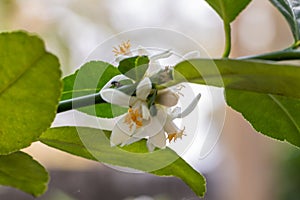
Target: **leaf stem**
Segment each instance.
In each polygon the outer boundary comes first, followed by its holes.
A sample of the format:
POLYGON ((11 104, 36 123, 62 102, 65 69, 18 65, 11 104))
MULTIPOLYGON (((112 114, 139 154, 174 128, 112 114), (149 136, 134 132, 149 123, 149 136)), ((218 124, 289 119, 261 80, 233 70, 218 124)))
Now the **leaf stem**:
POLYGON ((293 49, 297 49, 300 45, 300 40, 297 41, 293 44, 291 48, 293 49))
POLYGON ((231 30, 230 23, 228 23, 224 21, 224 25, 225 37, 225 47, 224 52, 222 57, 224 58, 228 58, 231 50, 231 30))
POLYGON ((58 106, 57 113, 59 113, 82 107, 103 103, 105 103, 105 102, 101 97, 99 93, 94 93, 96 94, 92 94, 84 96, 71 99, 60 101, 58 106))
POLYGON ((254 59, 266 60, 275 61, 291 60, 295 60, 300 59, 300 51, 298 50, 294 50, 290 48, 289 49, 278 51, 273 52, 269 53, 255 55, 249 56, 240 57, 236 58, 239 60, 254 59))

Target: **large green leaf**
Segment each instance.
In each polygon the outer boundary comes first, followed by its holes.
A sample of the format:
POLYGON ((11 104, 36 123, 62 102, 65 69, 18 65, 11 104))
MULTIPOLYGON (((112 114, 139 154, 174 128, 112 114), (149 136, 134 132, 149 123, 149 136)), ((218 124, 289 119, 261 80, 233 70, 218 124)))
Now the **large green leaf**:
POLYGON ((0 103, 1 107, 0 112, 0 154, 7 154, 13 152, 30 145, 34 141, 36 141, 40 134, 48 128, 55 117, 57 106, 61 92, 61 82, 60 78, 61 74, 57 58, 45 50, 44 43, 38 37, 29 35, 23 32, 15 32, 11 33, 4 33, 0 34, 0 103))
MULTIPOLYGON (((92 61, 85 64, 78 70, 75 73, 68 76, 63 79, 64 83, 64 87, 63 94, 61 100, 65 100, 92 94, 98 93, 109 80, 115 76, 120 74, 119 70, 115 67, 106 62, 98 61, 92 61)), ((90 115, 101 117, 114 117, 119 115, 127 111, 127 110, 118 106, 107 103, 103 103, 99 104, 93 105, 77 109, 90 115)))
POLYGON ((256 130, 264 134, 276 139, 281 140, 285 140, 299 147, 300 147, 300 99, 296 99, 273 95, 269 94, 265 94, 250 92, 246 92, 234 90, 226 89, 226 100, 229 106, 242 113, 242 114, 252 125, 256 130))
POLYGON ((213 60, 205 59, 193 59, 195 60, 183 61, 175 66, 175 81, 177 82, 188 81, 194 83, 205 84, 220 87, 224 87, 228 89, 232 89, 244 91, 256 92, 266 94, 271 94, 295 98, 300 98, 300 68, 296 66, 284 64, 276 64, 273 62, 251 61, 222 59, 213 60))
POLYGON ((221 87, 225 87, 226 95, 226 100, 229 106, 242 113, 245 118, 250 122, 257 131, 276 139, 285 140, 295 145, 300 146, 300 92, 300 84, 299 80, 300 74, 300 68, 296 66, 281 64, 276 64, 272 62, 261 62, 230 60, 212 60, 199 59, 182 62, 175 67, 176 72, 175 74, 176 82, 184 81, 184 78, 191 82, 221 87))
POLYGON ((270 0, 273 5, 278 9, 285 18, 287 21, 292 31, 294 38, 296 42, 299 40, 300 40, 300 4, 299 0, 290 0, 292 1, 286 0, 270 0))
POLYGON ((39 196, 45 192, 47 188, 47 184, 49 179, 47 171, 40 164, 34 160, 28 155, 22 152, 16 152, 9 155, 0 155, 0 184, 2 185, 14 187, 26 192, 35 196, 39 196))
POLYGON ((150 61, 148 57, 146 56, 134 56, 136 57, 132 57, 121 60, 119 64, 118 68, 121 73, 134 80, 138 81, 143 77, 146 72, 148 68, 148 64, 150 61))
POLYGON ((174 152, 168 148, 163 150, 157 151, 150 153, 146 153, 145 146, 145 141, 141 141, 128 146, 123 149, 116 147, 111 147, 110 142, 107 137, 108 134, 96 129, 81 127, 62 127, 58 128, 52 128, 47 131, 40 137, 40 141, 50 146, 88 159, 97 160, 104 163, 120 166, 132 168, 152 173, 161 176, 176 176, 180 178, 199 196, 203 196, 205 192, 205 179, 174 152))
POLYGON ((224 21, 224 22, 228 24, 234 20, 239 14, 242 10, 246 8, 246 6, 252 1, 250 0, 206 0, 211 7, 215 10, 224 21))

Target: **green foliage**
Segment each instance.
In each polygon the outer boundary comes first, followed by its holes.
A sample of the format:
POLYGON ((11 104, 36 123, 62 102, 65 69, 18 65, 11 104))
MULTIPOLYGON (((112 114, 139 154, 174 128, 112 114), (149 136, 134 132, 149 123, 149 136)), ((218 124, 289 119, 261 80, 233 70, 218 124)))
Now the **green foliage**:
POLYGON ((233 0, 206 0, 206 1, 218 14, 224 21, 224 22, 228 24, 234 20, 239 14, 242 10, 246 8, 246 6, 252 1, 250 0, 237 0, 239 1, 233 0))
POLYGON ((47 171, 40 164, 34 160, 28 155, 22 152, 16 152, 9 155, 0 155, 0 184, 2 185, 11 186, 19 189, 35 196, 39 196, 45 192, 47 188, 47 184, 49 179, 47 171))
MULTIPOLYGON (((62 127, 58 128, 52 128, 41 135, 40 141, 48 145, 75 155, 109 164, 133 168, 155 174, 161 176, 175 176, 180 178, 185 181, 198 196, 203 196, 205 191, 205 182, 204 178, 175 153, 171 149, 166 149, 149 153, 145 153, 145 149, 141 151, 139 144, 134 144, 125 148, 126 150, 116 147, 111 147, 110 142, 107 137, 108 133, 105 133, 100 130, 96 129, 81 127, 62 127)), ((144 140, 139 142, 145 147, 144 140)))
MULTIPOLYGON (((63 92, 59 106, 58 103, 62 87, 60 76, 59 64, 57 58, 46 51, 43 43, 38 37, 22 32, 0 33, 0 102, 2 106, 0 112, 0 184, 14 187, 38 197, 45 191, 48 180, 48 175, 44 168, 35 161, 28 155, 19 151, 38 139, 45 144, 81 157, 114 165, 132 168, 161 176, 175 176, 181 178, 200 198, 205 192, 205 179, 174 152, 168 148, 148 153, 145 139, 122 148, 116 147, 111 147, 109 139, 110 132, 84 127, 64 127, 48 129, 55 116, 57 108, 59 113, 74 108, 91 115, 101 117, 114 117, 127 111, 126 109, 106 103, 101 97, 99 92, 114 76, 123 74, 136 82, 123 81, 127 83, 118 89, 128 94, 134 93, 138 83, 144 76, 150 63, 148 56, 136 56, 120 61, 118 68, 101 61, 93 61, 85 64, 73 74, 65 78, 63 92), (75 100, 85 107, 73 107, 75 100)), ((300 1, 271 0, 272 4, 283 14, 291 28, 295 41, 293 46, 284 50, 241 58, 235 60, 227 59, 197 59, 181 62, 175 66, 174 79, 169 85, 173 85, 184 81, 225 88, 226 100, 228 105, 240 112, 253 126, 256 130, 275 139, 284 140, 300 147, 300 70, 299 66, 295 66, 261 61, 266 60, 276 61, 294 59, 300 59, 300 52, 296 49, 300 44, 300 1), (259 59, 260 61, 246 60, 248 59, 259 59)), ((229 57, 231 46, 231 23, 252 0, 206 0, 222 19, 224 24, 226 42, 223 57, 229 57)))
POLYGON ((36 141, 40 134, 48 128, 55 117, 57 106, 61 92, 61 83, 60 78, 61 74, 57 58, 45 50, 44 43, 37 36, 31 36, 24 32, 15 32, 11 33, 4 33, 0 34, 0 67, 1 71, 0 76, 0 104, 2 105, 0 111, 0 154, 6 154, 17 151, 22 148, 29 146, 32 142, 36 141))
POLYGON ((289 65, 249 61, 231 60, 227 59, 214 61, 202 59, 194 59, 196 60, 185 61, 176 65, 175 69, 176 71, 175 76, 176 82, 185 81, 184 79, 190 82, 215 86, 224 87, 226 92, 226 100, 229 106, 242 113, 245 118, 250 122, 257 131, 274 138, 281 140, 286 140, 291 143, 300 147, 300 114, 300 106, 299 102, 300 96, 300 85, 299 81, 300 73, 300 67, 289 65))
MULTIPOLYGON (((64 89, 62 95, 61 100, 66 100, 87 95, 92 94, 98 93, 104 86, 109 80, 115 76, 120 74, 119 70, 115 67, 108 63, 100 61, 92 61, 87 63, 82 66, 74 73, 68 76, 63 79, 64 85, 64 89)), ((93 105, 81 108, 78 108, 79 111, 95 116, 109 118, 117 116, 127 111, 127 110, 123 108, 116 105, 112 105, 107 103, 103 103, 99 104, 93 105)))
POLYGON ((250 0, 237 0, 239 1, 233 0, 206 0, 206 1, 218 14, 222 19, 224 23, 225 39, 225 49, 223 55, 224 58, 227 58, 229 56, 231 49, 231 29, 230 24, 239 14, 242 10, 246 8, 246 6, 252 1, 250 0))
POLYGON ((273 5, 278 9, 285 18, 287 21, 292 31, 295 41, 296 42, 300 40, 300 11, 299 13, 300 6, 300 2, 297 0, 288 1, 290 0, 270 0, 273 5))
POLYGON ((275 95, 241 91, 226 89, 226 98, 227 104, 236 110, 242 113, 245 118, 249 121, 256 130, 266 135, 279 140, 285 140, 299 147, 300 147, 300 100, 281 96, 277 96, 275 95))
POLYGON ((276 177, 277 179, 276 181, 280 183, 280 186, 276 192, 279 196, 278 200, 299 200, 300 176, 299 170, 300 166, 300 151, 297 149, 293 148, 289 148, 287 149, 283 149, 280 154, 278 158, 279 163, 278 172, 276 172, 280 175, 276 177))
POLYGON ((118 68, 121 73, 134 80, 139 81, 144 75, 148 68, 149 60, 150 59, 146 56, 137 56, 133 57, 127 58, 121 61, 120 62, 118 68))
POLYGON ((82 66, 74 73, 68 76, 63 79, 64 85, 61 100, 64 100, 82 96, 99 92, 102 88, 109 80, 115 76, 120 74, 117 68, 110 64, 105 62, 99 61, 93 61, 86 63, 82 66))
POLYGON ((294 98, 300 98, 300 84, 299 80, 300 74, 300 68, 296 66, 284 64, 278 64, 270 62, 221 59, 216 59, 212 60, 206 59, 192 59, 194 60, 184 61, 175 66, 175 78, 176 82, 184 81, 188 81, 193 83, 204 84, 220 87, 224 87, 227 89, 233 89, 243 91, 250 91, 254 92, 284 96, 294 98))

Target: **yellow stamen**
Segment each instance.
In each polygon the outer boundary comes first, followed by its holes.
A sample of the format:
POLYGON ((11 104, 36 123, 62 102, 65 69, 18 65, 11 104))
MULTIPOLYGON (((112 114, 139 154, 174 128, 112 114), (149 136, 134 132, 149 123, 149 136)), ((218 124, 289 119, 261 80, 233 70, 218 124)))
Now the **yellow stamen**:
POLYGON ((169 141, 170 143, 173 139, 174 141, 175 142, 177 138, 183 139, 182 138, 182 136, 186 136, 186 134, 184 134, 185 126, 183 129, 178 132, 168 134, 168 138, 167 138, 169 141))
POLYGON ((117 47, 113 47, 113 51, 111 52, 115 53, 115 56, 121 55, 125 55, 129 53, 130 51, 130 49, 131 45, 129 40, 125 42, 122 42, 118 47, 117 49, 117 47))
POLYGON ((135 123, 138 129, 139 128, 143 126, 142 118, 142 114, 138 111, 140 110, 136 109, 129 108, 128 111, 127 116, 126 114, 125 120, 124 122, 129 125, 129 128, 131 131, 134 124, 132 123, 135 123))

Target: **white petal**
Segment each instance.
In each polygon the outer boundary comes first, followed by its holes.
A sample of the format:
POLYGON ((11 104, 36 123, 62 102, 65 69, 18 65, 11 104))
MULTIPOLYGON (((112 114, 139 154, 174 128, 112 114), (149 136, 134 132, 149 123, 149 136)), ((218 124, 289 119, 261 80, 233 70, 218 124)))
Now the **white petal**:
POLYGON ((150 55, 150 60, 154 60, 152 61, 156 60, 170 57, 173 53, 172 54, 171 49, 164 51, 160 53, 155 54, 151 56, 150 55))
POLYGON ((147 77, 143 79, 138 85, 136 91, 137 98, 141 99, 142 100, 146 100, 148 96, 149 95, 152 88, 152 84, 149 78, 147 77))
POLYGON ((148 142, 152 144, 156 147, 161 148, 159 149, 165 148, 166 144, 166 136, 164 131, 163 130, 157 134, 153 136, 148 139, 148 142))
POLYGON ((170 118, 174 119, 179 117, 177 116, 181 116, 182 110, 181 112, 181 107, 176 107, 172 110, 170 111, 172 112, 168 112, 168 114, 170 117, 170 118))
POLYGON ((187 53, 183 56, 183 60, 192 59, 201 57, 200 56, 200 52, 198 51, 191 51, 187 53))
POLYGON ((175 106, 178 102, 179 98, 179 96, 171 90, 169 89, 163 89, 165 90, 160 90, 157 95, 156 99, 156 103, 169 107, 175 106))
POLYGON ((175 133, 176 133, 180 131, 180 130, 172 120, 173 119, 168 118, 164 126, 165 133, 166 132, 168 133, 166 134, 175 133))
POLYGON ((144 124, 143 123, 143 128, 138 130, 137 131, 134 135, 134 137, 142 138, 151 137, 155 135, 161 131, 163 130, 164 126, 166 121, 167 115, 162 109, 158 109, 157 115, 155 117, 151 117, 148 125, 144 124))
POLYGON ((153 152, 155 148, 155 146, 153 144, 149 142, 149 139, 147 142, 147 147, 149 152, 153 152))
POLYGON ((121 146, 122 147, 126 145, 129 145, 142 139, 143 138, 139 138, 131 137, 130 138, 122 143, 121 146))
POLYGON ((158 61, 154 60, 152 60, 154 61, 150 60, 149 65, 147 72, 147 76, 151 77, 152 75, 156 74, 162 70, 163 69, 161 65, 158 61))
POLYGON ((194 110, 198 103, 201 97, 201 96, 200 92, 192 101, 189 105, 182 113, 178 113, 178 115, 174 115, 173 118, 174 119, 179 117, 182 118, 187 116, 188 115, 194 110))
POLYGON ((136 131, 136 125, 133 121, 129 124, 128 124, 125 122, 127 115, 124 115, 117 123, 116 125, 118 128, 119 129, 124 133, 130 136, 136 131))
POLYGON ((125 79, 129 79, 125 76, 123 75, 119 75, 115 76, 111 79, 103 86, 102 90, 110 88, 112 86, 112 82, 116 81, 120 81, 125 79))
POLYGON ((138 53, 138 55, 142 56, 143 55, 148 55, 148 53, 146 49, 142 46, 139 45, 137 49, 138 53))
POLYGON ((130 102, 131 96, 128 95, 116 89, 112 89, 108 88, 108 89, 101 90, 100 93, 101 97, 106 101, 112 104, 115 104, 121 106, 128 107, 130 102))
POLYGON ((120 56, 116 57, 115 62, 119 62, 124 59, 128 58, 132 55, 129 54, 125 54, 127 55, 118 55, 120 56))
POLYGON ((142 110, 142 113, 143 119, 148 120, 149 120, 150 116, 150 112, 146 104, 144 102, 141 106, 142 110))
POLYGON ((118 126, 115 126, 110 137, 110 140, 111 146, 115 146, 120 144, 126 141, 131 137, 125 133, 120 129, 119 128, 118 126))

